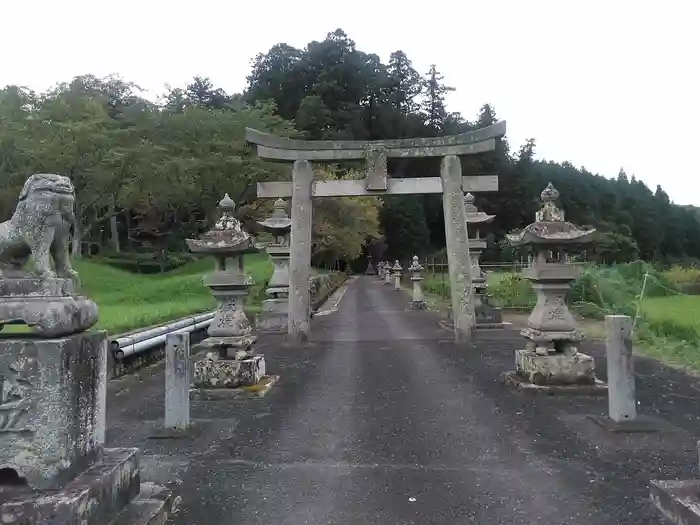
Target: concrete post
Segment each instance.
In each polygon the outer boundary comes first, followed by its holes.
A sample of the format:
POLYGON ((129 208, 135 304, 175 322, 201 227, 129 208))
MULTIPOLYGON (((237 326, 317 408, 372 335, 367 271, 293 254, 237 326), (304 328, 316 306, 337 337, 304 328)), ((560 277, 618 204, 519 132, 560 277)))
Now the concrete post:
POLYGON ((631 336, 632 322, 630 316, 618 315, 609 315, 605 317, 606 333, 606 349, 608 384, 609 418, 615 422, 636 420, 636 406, 635 385, 631 336))
POLYGON ((189 426, 190 420, 190 333, 171 333, 166 335, 166 358, 165 381, 165 427, 183 430, 189 426))
POLYGON ((453 317, 453 326, 455 341, 468 342, 472 337, 475 326, 475 317, 472 299, 471 265, 466 224, 466 214, 462 186, 462 176, 460 160, 456 155, 448 155, 443 158, 441 164, 441 174, 443 194, 443 205, 450 283, 453 317))
POLYGON ((291 207, 291 217, 292 221, 290 245, 289 309, 288 330, 289 337, 294 341, 303 343, 308 340, 310 313, 310 287, 309 283, 311 259, 312 209, 312 186, 313 172, 311 163, 306 160, 298 160, 294 162, 291 207))

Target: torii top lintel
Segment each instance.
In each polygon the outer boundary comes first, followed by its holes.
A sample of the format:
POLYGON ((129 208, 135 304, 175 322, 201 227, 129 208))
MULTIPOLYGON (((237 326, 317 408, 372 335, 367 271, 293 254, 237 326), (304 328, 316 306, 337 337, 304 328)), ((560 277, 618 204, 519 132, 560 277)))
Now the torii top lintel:
POLYGON ((293 162, 298 160, 321 161, 337 161, 367 158, 380 153, 389 158, 434 157, 450 155, 466 155, 495 150, 495 139, 504 136, 506 132, 506 121, 499 121, 491 126, 457 135, 439 137, 404 139, 395 139, 379 141, 311 141, 283 138, 261 132, 250 128, 246 128, 246 140, 256 145, 258 156, 266 160, 286 162, 293 162))

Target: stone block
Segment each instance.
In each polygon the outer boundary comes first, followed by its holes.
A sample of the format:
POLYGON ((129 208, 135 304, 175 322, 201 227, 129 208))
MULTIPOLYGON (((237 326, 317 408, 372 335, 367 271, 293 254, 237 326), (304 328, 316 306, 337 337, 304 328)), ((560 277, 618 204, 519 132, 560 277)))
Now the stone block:
POLYGON ((0 329, 4 323, 20 321, 31 327, 37 334, 51 338, 83 331, 93 326, 98 321, 98 307, 94 302, 84 297, 74 295, 74 284, 70 279, 60 278, 2 278, 0 282, 0 329))
POLYGON ((586 354, 578 353, 574 355, 555 354, 539 355, 533 350, 516 350, 516 372, 519 376, 536 385, 557 384, 563 385, 576 384, 595 384, 595 370, 594 359, 586 354))
POLYGON ((11 468, 34 489, 58 489, 100 458, 105 437, 106 378, 107 341, 105 331, 94 331, 53 339, 26 337, 0 338, 0 378, 2 385, 0 405, 0 468, 11 468))
POLYGON ((220 356, 218 352, 208 352, 205 357, 194 363, 194 371, 193 386, 200 388, 234 388, 240 384, 239 371, 241 367, 241 361, 236 359, 225 359, 220 356))
POLYGON ((254 385, 260 382, 266 373, 266 363, 263 355, 254 355, 240 361, 240 368, 239 373, 241 384, 246 385, 254 385))
POLYGON ((260 320, 258 324, 258 331, 262 333, 286 333, 288 329, 288 298, 276 298, 263 301, 261 309, 260 320))
POLYGON ((650 484, 650 497, 656 508, 672 523, 678 525, 700 525, 700 480, 678 480, 662 481, 652 480, 650 484))
POLYGON ((38 493, 28 487, 4 487, 3 498, 0 508, 2 522, 17 525, 34 525, 41 524, 62 525, 99 525, 111 522, 140 491, 140 476, 138 464, 138 450, 133 448, 126 449, 105 449, 102 461, 94 464, 59 490, 38 493))

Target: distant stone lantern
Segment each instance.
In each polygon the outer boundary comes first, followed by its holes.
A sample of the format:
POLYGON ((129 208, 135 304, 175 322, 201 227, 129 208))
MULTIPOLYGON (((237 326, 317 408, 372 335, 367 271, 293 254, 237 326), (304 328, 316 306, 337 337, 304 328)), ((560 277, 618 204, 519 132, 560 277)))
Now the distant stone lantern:
POLYGON ((392 274, 394 279, 394 291, 401 291, 401 284, 400 284, 402 273, 401 273, 403 269, 398 260, 396 260, 394 265, 391 269, 392 274))
POLYGON ((550 182, 541 195, 543 205, 536 215, 536 221, 523 229, 506 235, 512 246, 531 246, 534 252, 533 265, 522 272, 523 277, 530 280, 537 295, 537 303, 529 317, 527 327, 520 332, 528 341, 526 349, 516 351, 516 376, 535 385, 596 385, 593 357, 578 352, 577 346, 584 336, 566 305, 566 296, 571 284, 580 274, 579 268, 569 263, 565 248, 590 244, 595 229, 584 229, 564 220, 564 211, 556 206, 555 202, 560 195, 550 182))
POLYGON ((379 279, 383 278, 384 267, 384 263, 385 262, 381 261, 377 264, 377 274, 376 274, 379 279))
POLYGON ((466 215, 467 228, 469 236, 469 249, 471 261, 471 276, 474 293, 474 305, 477 328, 502 327, 502 314, 501 309, 491 305, 487 291, 486 277, 480 266, 480 257, 487 245, 486 240, 481 238, 479 226, 491 223, 496 215, 489 215, 479 210, 474 204, 475 198, 471 193, 467 193, 464 198, 466 215))
POLYGON ((372 264, 372 259, 373 259, 371 255, 368 255, 367 259, 368 261, 368 265, 365 272, 366 275, 375 275, 376 272, 372 264))
POLYGON ((209 287, 219 306, 208 329, 208 337, 199 346, 210 350, 202 360, 196 362, 194 368, 194 386, 200 388, 232 388, 240 385, 257 383, 265 374, 264 356, 255 354, 253 346, 257 338, 253 333, 252 327, 244 311, 244 300, 254 282, 244 271, 244 254, 258 252, 250 235, 244 231, 235 216, 235 204, 227 194, 219 203, 221 215, 213 228, 199 238, 185 240, 191 252, 213 256, 216 270, 204 279, 205 286, 209 287))
POLYGON ((392 267, 388 260, 385 266, 384 283, 384 284, 391 285, 392 283, 392 267))
POLYGON ((266 246, 266 250, 275 266, 266 291, 267 299, 262 303, 259 330, 263 332, 286 333, 288 329, 289 303, 289 268, 291 220, 287 214, 285 201, 280 198, 274 202, 273 211, 270 217, 258 223, 265 232, 272 234, 274 241, 266 246))
POLYGON ((422 272, 424 268, 419 262, 418 256, 413 255, 412 263, 408 270, 411 274, 412 288, 412 299, 411 308, 416 309, 425 309, 426 305, 421 286, 421 282, 423 279, 422 272))

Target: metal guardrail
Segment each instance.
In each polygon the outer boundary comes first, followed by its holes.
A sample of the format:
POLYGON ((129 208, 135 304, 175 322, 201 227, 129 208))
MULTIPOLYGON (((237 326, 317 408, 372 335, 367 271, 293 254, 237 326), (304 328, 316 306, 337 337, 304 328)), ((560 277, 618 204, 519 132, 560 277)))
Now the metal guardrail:
POLYGON ((180 319, 176 321, 149 329, 114 338, 110 338, 109 345, 115 359, 122 359, 128 356, 140 353, 165 343, 167 334, 192 332, 208 328, 214 316, 214 312, 203 313, 180 319))

